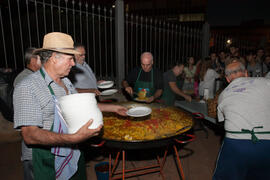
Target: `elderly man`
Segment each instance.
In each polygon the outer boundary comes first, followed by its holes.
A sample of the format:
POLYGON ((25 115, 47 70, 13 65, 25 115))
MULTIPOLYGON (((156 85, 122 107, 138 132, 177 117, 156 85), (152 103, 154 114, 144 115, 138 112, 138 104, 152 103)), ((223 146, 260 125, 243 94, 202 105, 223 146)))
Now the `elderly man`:
POLYGON ((40 57, 38 55, 34 55, 33 52, 36 49, 34 48, 27 48, 25 52, 25 59, 26 67, 22 72, 18 74, 14 81, 13 85, 14 87, 26 77, 34 72, 35 72, 41 68, 41 64, 40 57))
POLYGON ((177 77, 181 74, 182 74, 184 68, 184 64, 177 64, 171 69, 163 74, 163 80, 164 88, 163 93, 161 99, 166 105, 174 105, 176 95, 178 95, 184 98, 186 99, 184 100, 191 102, 192 98, 188 95, 183 92, 178 87, 176 81, 177 81, 176 77, 177 77))
POLYGON ((161 72, 157 69, 153 67, 153 57, 151 53, 149 52, 143 52, 141 56, 141 67, 138 67, 134 69, 130 72, 125 80, 123 80, 122 85, 124 89, 129 95, 133 96, 134 92, 137 94, 141 91, 146 91, 146 102, 150 103, 152 102, 161 96, 163 87, 162 76, 161 72))
MULTIPOLYGON (((79 54, 79 52, 74 50, 72 37, 66 34, 58 32, 52 32, 44 36, 43 45, 41 49, 34 51, 39 54, 41 58, 43 66, 40 70, 28 76, 20 83, 15 88, 13 97, 14 111, 14 128, 20 129, 24 141, 28 148, 22 150, 22 157, 24 168, 25 179, 70 179, 68 178, 86 179, 85 167, 83 155, 80 155, 80 151, 74 145, 99 134, 102 125, 95 129, 87 129, 93 120, 90 120, 74 134, 69 134, 52 132, 54 125, 61 123, 62 117, 57 106, 57 99, 68 94, 77 93, 71 82, 65 77, 69 74, 71 67, 75 65, 73 58, 73 54, 79 54), (51 147, 58 147, 63 148, 58 151, 51 153, 51 147), (67 156, 60 155, 58 156, 54 153, 63 153, 67 151, 71 153, 67 156), (65 158, 65 161, 57 162, 61 157, 65 158)), ((120 106, 99 104, 100 111, 107 111, 116 112, 121 115, 126 115, 126 108, 120 106)))
POLYGON ((212 180, 241 180, 254 179, 261 180, 270 179, 270 157, 269 153, 270 145, 270 120, 269 122, 270 113, 269 109, 270 105, 270 81, 265 78, 249 78, 244 66, 241 62, 235 60, 226 66, 225 73, 227 81, 230 83, 224 91, 220 94, 218 102, 218 117, 219 121, 225 121, 225 128, 226 134, 218 157, 216 169, 212 180))
POLYGON ((74 46, 75 50, 76 50, 81 54, 75 54, 75 58, 76 64, 72 71, 73 73, 74 79, 74 83, 73 83, 76 89, 79 93, 85 93, 89 92, 92 93, 96 93, 96 95, 100 95, 100 93, 97 88, 97 81, 95 75, 90 67, 85 61, 85 56, 86 54, 84 45, 77 43, 74 46))

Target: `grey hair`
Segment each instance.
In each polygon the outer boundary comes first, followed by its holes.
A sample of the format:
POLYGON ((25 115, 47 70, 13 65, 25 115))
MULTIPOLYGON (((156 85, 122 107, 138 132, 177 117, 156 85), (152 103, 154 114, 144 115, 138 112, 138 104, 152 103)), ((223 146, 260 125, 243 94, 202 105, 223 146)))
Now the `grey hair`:
POLYGON ((145 52, 143 53, 142 53, 140 58, 141 60, 143 56, 147 55, 151 56, 151 61, 153 61, 153 56, 151 52, 145 52))
POLYGON ((78 42, 74 43, 74 49, 76 49, 80 47, 83 47, 85 50, 85 46, 81 43, 76 43, 78 42))
POLYGON ((60 58, 62 53, 59 53, 54 51, 49 50, 47 51, 43 51, 39 52, 39 54, 42 64, 43 64, 48 61, 48 60, 52 55, 54 52, 56 53, 56 56, 55 57, 59 59, 60 58))
POLYGON ((31 60, 31 58, 37 58, 37 55, 33 54, 35 49, 37 48, 30 47, 26 49, 24 57, 25 57, 25 63, 26 65, 30 64, 31 60))
POLYGON ((234 74, 238 72, 243 72, 244 74, 245 70, 245 67, 241 62, 237 61, 232 61, 232 63, 237 62, 239 63, 239 66, 236 67, 238 68, 232 69, 227 68, 229 64, 226 66, 225 71, 225 75, 227 76, 231 76, 229 75, 234 74))

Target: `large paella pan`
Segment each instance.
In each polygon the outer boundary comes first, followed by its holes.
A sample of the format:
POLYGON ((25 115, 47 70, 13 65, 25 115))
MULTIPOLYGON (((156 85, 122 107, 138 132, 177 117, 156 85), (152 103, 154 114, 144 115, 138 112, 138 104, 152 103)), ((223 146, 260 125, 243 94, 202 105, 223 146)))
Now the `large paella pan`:
POLYGON ((127 103, 121 103, 128 108, 142 106, 146 106, 152 108, 152 113, 147 116, 138 118, 130 117, 123 117, 118 115, 114 113, 103 113, 104 123, 104 130, 102 136, 108 146, 119 147, 127 149, 144 148, 166 145, 172 141, 172 139, 191 129, 193 123, 191 115, 178 108, 172 107, 167 107, 163 105, 157 104, 143 104, 131 102, 127 103))

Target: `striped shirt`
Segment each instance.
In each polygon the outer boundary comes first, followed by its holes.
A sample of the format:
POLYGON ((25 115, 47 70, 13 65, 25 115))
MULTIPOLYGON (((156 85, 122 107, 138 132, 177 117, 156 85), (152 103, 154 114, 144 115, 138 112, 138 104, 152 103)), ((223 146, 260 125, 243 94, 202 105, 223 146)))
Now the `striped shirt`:
MULTIPOLYGON (((54 101, 52 96, 49 90, 48 85, 52 87, 56 97, 59 98, 66 95, 65 89, 55 83, 47 73, 44 68, 42 68, 45 74, 45 81, 39 70, 36 72, 28 76, 20 83, 16 86, 14 92, 13 96, 14 114, 14 128, 19 129, 23 126, 37 126, 43 129, 50 130, 54 120, 54 101)), ((22 146, 22 160, 32 160, 32 150, 23 143, 22 146)), ((77 93, 75 89, 71 82, 66 78, 62 78, 63 82, 67 88, 69 94, 77 93)))

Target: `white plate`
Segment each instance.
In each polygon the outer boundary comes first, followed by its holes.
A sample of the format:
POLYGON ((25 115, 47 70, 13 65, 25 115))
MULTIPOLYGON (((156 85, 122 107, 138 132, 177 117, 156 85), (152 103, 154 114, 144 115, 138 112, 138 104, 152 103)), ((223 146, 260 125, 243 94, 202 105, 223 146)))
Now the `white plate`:
POLYGON ((205 103, 205 101, 204 100, 200 100, 199 103, 205 103))
POLYGON ((117 92, 119 90, 115 89, 110 89, 102 91, 100 95, 106 96, 111 95, 117 92))
POLYGON ((129 109, 127 113, 128 116, 137 117, 141 117, 146 116, 150 114, 151 114, 152 111, 151 108, 145 107, 136 107, 129 109))
POLYGON ((111 88, 114 84, 114 82, 112 81, 104 81, 98 84, 98 88, 104 89, 107 88, 111 88))

